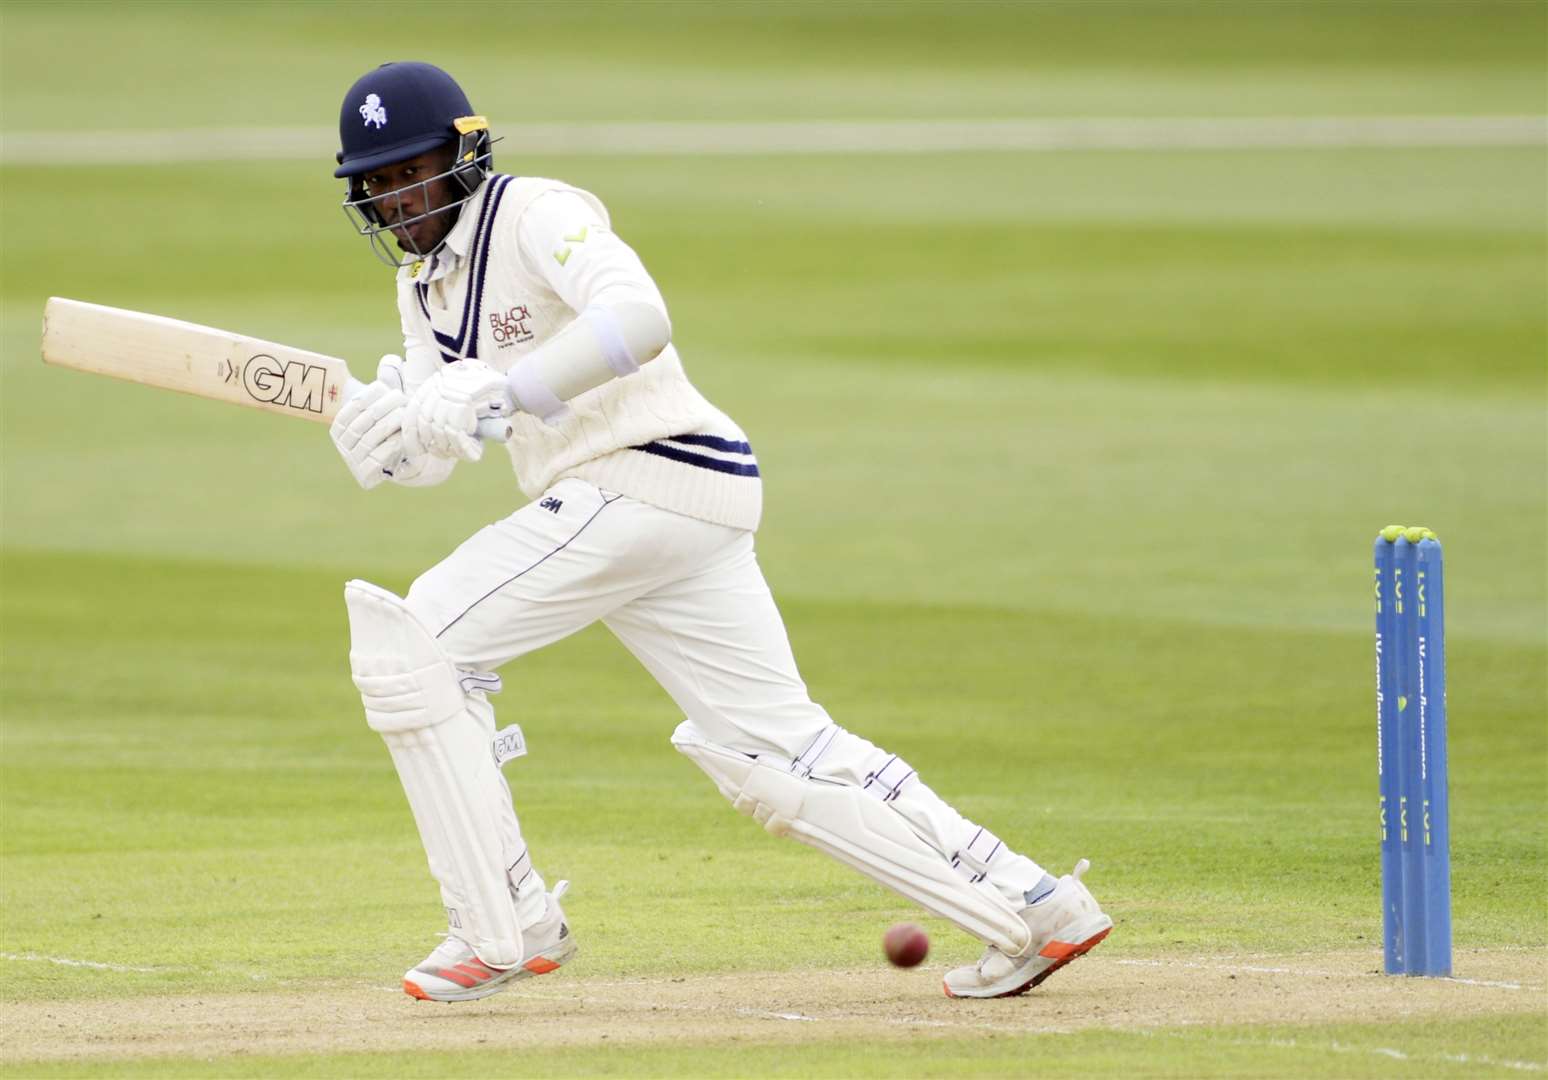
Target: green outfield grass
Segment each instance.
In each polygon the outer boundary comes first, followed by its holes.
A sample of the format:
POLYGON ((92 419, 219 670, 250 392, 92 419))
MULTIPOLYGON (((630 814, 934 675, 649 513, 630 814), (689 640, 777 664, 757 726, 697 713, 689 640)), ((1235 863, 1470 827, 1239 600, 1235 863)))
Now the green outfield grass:
POLYGON ((1539 2, 1368 0, 1347 4, 1116 0, 1105 3, 936 3, 925 0, 704 4, 692 0, 554 4, 442 3, 431 13, 399 0, 378 5, 369 18, 348 4, 279 3, 212 6, 122 2, 109 19, 91 5, 9 0, 5 20, 6 130, 316 123, 336 116, 337 98, 355 75, 398 51, 458 62, 460 77, 483 90, 475 104, 495 115, 532 122, 610 119, 1198 115, 1540 112, 1543 86, 1541 44, 1548 16, 1539 2))
MULTIPOLYGON (((1369 544, 1390 521, 1429 524, 1446 543, 1455 935, 1461 949, 1541 958, 1548 941, 1548 586, 1544 147, 925 155, 526 157, 514 137, 499 148, 503 169, 564 178, 599 193, 663 287, 689 374, 750 432, 767 484, 759 551, 814 696, 844 725, 904 755, 955 805, 1061 873, 1080 856, 1118 929, 1104 947, 1008 1015, 1029 1026, 1077 998, 1085 967, 1148 962, 1380 953, 1369 544)), ((348 356, 360 374, 396 342, 390 278, 345 227, 329 163, 23 166, 0 161, 0 1022, 9 1010, 249 994, 255 1006, 322 989, 391 988, 439 929, 437 899, 393 770, 349 683, 342 581, 363 576, 398 591, 474 529, 521 502, 500 454, 433 490, 358 491, 320 428, 41 366, 37 319, 49 294, 157 311, 348 356)), ((1542 113, 1544 5, 1030 5, 462 7, 435 23, 422 5, 385 8, 426 22, 373 35, 347 10, 318 5, 116 8, 8 3, 0 11, 0 131, 326 124, 357 68, 410 51, 452 66, 490 115, 515 121, 1129 115, 1542 113), (496 15, 520 25, 469 42, 458 25, 496 15)), ((881 932, 910 908, 842 867, 757 831, 667 741, 676 708, 598 627, 506 668, 500 716, 523 724, 533 751, 507 771, 540 870, 576 883, 566 906, 585 950, 571 970, 534 984, 549 998, 616 981, 849 971, 864 1002, 881 932)), ((856 1040, 721 1034, 714 1012, 682 1040, 519 1049, 519 1003, 461 1020, 490 1048, 151 1055, 0 1049, 4 1075, 953 1075, 1466 1076, 1548 1069, 1540 970, 1508 1008, 1374 1023, 1330 1013, 1257 1022, 1111 1024, 1071 1033, 974 1031, 992 1010, 856 1040)), ((977 950, 943 923, 927 920, 941 964, 977 950)))

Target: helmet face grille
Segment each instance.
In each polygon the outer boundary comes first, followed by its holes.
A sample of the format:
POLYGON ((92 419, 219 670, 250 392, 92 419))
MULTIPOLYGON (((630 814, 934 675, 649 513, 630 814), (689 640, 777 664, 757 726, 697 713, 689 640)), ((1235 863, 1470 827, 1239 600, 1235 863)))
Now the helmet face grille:
POLYGON ((459 151, 447 169, 423 180, 386 192, 371 194, 360 175, 345 178, 346 196, 341 207, 357 234, 367 238, 375 255, 390 267, 400 267, 433 255, 445 242, 445 237, 429 250, 420 250, 407 229, 415 224, 443 215, 450 215, 446 233, 455 225, 463 207, 484 183, 492 167, 491 139, 487 131, 478 131, 459 137, 459 151), (427 209, 413 216, 399 217, 404 198, 427 209), (453 197, 440 205, 432 205, 431 200, 437 189, 448 189, 453 197))

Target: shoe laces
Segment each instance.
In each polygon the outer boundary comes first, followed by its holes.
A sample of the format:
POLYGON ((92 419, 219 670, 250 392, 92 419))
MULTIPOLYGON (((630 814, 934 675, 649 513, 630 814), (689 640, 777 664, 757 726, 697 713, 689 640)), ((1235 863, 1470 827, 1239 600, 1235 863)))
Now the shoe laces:
MULTIPOLYGON (((472 946, 449 931, 441 935, 443 939, 423 962, 422 967, 437 965, 448 967, 467 960, 477 955, 472 946)), ((548 904, 542 921, 546 921, 557 909, 558 901, 568 892, 570 885, 569 880, 560 880, 548 895, 548 904)))
POLYGON ((987 982, 1000 977, 1004 974, 1004 970, 990 971, 985 970, 992 964, 1000 968, 1014 967, 1016 960, 995 946, 988 945, 976 965, 976 969, 981 980, 987 982))
POLYGON ((445 966, 453 966, 457 963, 462 962, 475 955, 474 951, 470 945, 451 933, 447 933, 442 941, 429 955, 422 966, 434 964, 445 966))
POLYGON ((522 929, 525 934, 553 923, 561 922, 561 912, 559 906, 559 902, 568 891, 570 883, 566 880, 560 880, 546 896, 542 916, 534 923, 522 929))

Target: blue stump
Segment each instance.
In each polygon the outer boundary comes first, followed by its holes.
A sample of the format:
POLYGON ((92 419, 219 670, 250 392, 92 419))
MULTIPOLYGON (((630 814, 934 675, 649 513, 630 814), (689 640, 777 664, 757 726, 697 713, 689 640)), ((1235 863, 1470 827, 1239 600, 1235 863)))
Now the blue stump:
POLYGON ((1427 529, 1394 527, 1385 528, 1375 543, 1375 576, 1379 794, 1381 814, 1381 857, 1385 970, 1390 974, 1449 975, 1451 970, 1451 926, 1445 712, 1444 621, 1441 545, 1427 529))

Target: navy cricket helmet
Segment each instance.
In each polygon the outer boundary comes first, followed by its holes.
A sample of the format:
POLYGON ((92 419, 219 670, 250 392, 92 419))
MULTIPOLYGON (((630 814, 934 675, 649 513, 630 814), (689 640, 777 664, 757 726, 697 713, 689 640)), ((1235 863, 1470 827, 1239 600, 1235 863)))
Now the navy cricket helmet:
POLYGON ((447 214, 454 223, 463 205, 484 181, 492 165, 491 140, 486 119, 475 114, 466 94, 447 72, 427 62, 387 62, 357 79, 343 99, 339 122, 340 144, 334 176, 346 180, 345 212, 360 234, 369 238, 377 255, 390 265, 400 266, 432 254, 405 241, 405 226, 435 215, 447 214), (383 214, 384 205, 403 197, 402 190, 372 193, 364 181, 365 174, 448 145, 456 149, 447 169, 415 185, 426 198, 417 204, 428 208, 431 186, 450 176, 453 180, 454 199, 411 218, 383 214), (387 217, 391 217, 403 259, 387 248, 383 233, 391 231, 387 217))

